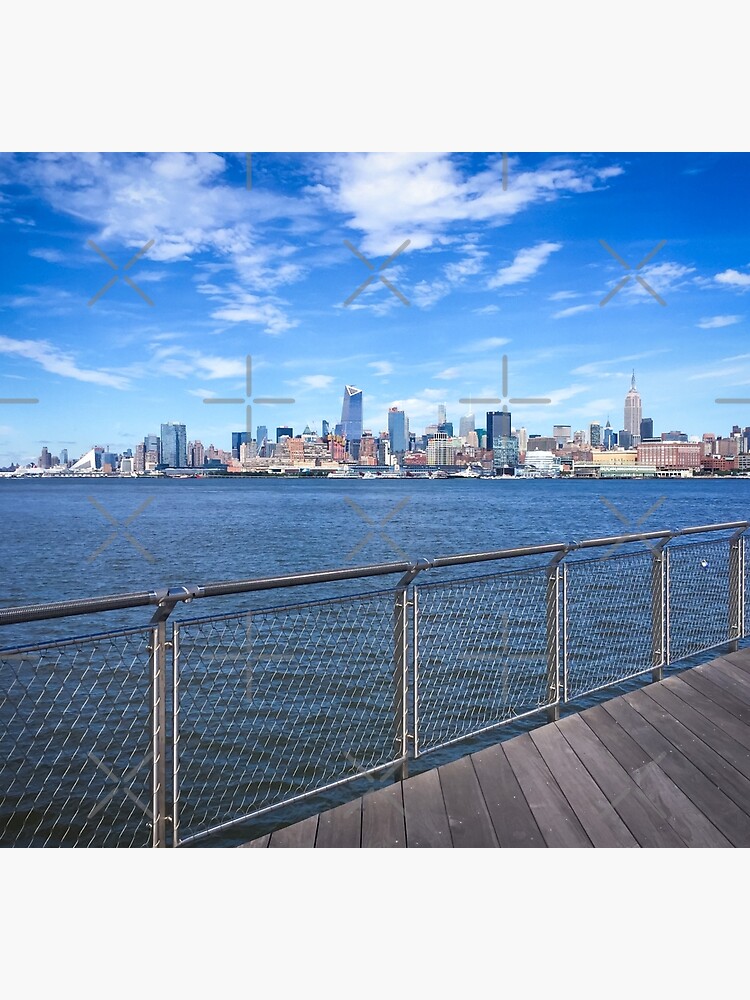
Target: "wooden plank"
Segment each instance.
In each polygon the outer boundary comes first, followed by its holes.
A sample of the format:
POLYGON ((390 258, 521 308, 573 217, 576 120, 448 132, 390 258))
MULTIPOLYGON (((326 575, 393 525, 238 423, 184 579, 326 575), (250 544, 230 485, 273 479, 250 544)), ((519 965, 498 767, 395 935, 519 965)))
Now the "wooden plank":
MULTIPOLYGON (((710 823, 714 826, 735 846, 750 846, 750 824, 747 817, 730 798, 705 776, 702 771, 681 753, 624 698, 620 697, 604 704, 603 708, 626 730, 628 734, 652 756, 653 761, 684 793, 710 823)), ((649 780, 657 778, 653 768, 644 766, 639 774, 649 780)), ((689 831, 676 827, 678 833, 690 845, 689 831)), ((648 787, 637 778, 639 784, 650 797, 648 787)))
POLYGON ((531 738, 578 818, 583 828, 595 847, 637 847, 638 843, 595 781, 591 776, 556 725, 547 725, 531 732, 531 738))
POLYGON ((271 834, 269 848, 314 848, 318 821, 318 816, 314 815, 285 828, 276 831, 271 834))
POLYGON ((408 778, 403 785, 403 792, 406 829, 406 842, 408 848, 451 848, 453 844, 437 767, 408 778))
POLYGON ((270 833, 269 835, 265 835, 252 841, 239 845, 242 848, 267 848, 270 840, 270 833))
MULTIPOLYGON (((690 847, 730 847, 730 842, 704 814, 679 786, 680 769, 679 762, 668 759, 664 769, 658 765, 674 748, 623 701, 621 706, 611 702, 609 713, 600 705, 584 712, 581 717, 630 774, 643 793, 679 836, 690 847), (634 740, 626 718, 615 718, 619 710, 630 714, 630 724, 640 730, 643 744, 648 744, 656 759, 634 740)), ((702 774, 695 769, 698 779, 703 780, 702 774)), ((684 765, 688 770, 693 766, 684 761, 684 765)), ((714 787, 707 783, 710 790, 714 787)))
POLYGON ((750 706, 740 701, 727 689, 715 683, 714 679, 709 679, 709 675, 691 669, 679 675, 680 679, 686 684, 692 687, 744 723, 750 726, 750 706))
POLYGON ((362 848, 406 848, 406 837, 402 785, 399 781, 367 794, 363 797, 362 828, 362 848))
POLYGON ((438 768, 438 772, 454 848, 486 848, 499 846, 485 801, 469 755, 438 768))
POLYGON ((734 715, 720 706, 678 677, 672 677, 663 683, 663 688, 679 698, 693 709, 704 716, 724 733, 746 749, 750 751, 750 725, 742 722, 734 715))
POLYGON ((722 658, 748 673, 750 673, 750 648, 744 648, 733 652, 723 654, 722 658))
POLYGON ((549 847, 590 847, 591 842, 533 742, 527 733, 504 742, 503 749, 545 841, 549 847))
POLYGON ((487 748, 472 755, 472 760, 495 832, 501 847, 545 848, 546 844, 503 749, 502 743, 487 748))
POLYGON ((726 687, 743 703, 750 705, 750 678, 738 667, 720 657, 719 659, 703 666, 702 670, 708 677, 716 683, 726 687))
MULTIPOLYGON (((723 756, 710 745, 706 740, 718 745, 720 741, 705 719, 668 692, 655 692, 653 697, 648 696, 644 690, 625 696, 637 711, 658 730, 741 808, 750 815, 750 780, 734 766, 734 762, 723 756), (666 701, 670 708, 664 708, 660 701, 666 701)), ((728 756, 736 757, 729 744, 737 745, 727 737, 722 743, 728 756)))
POLYGON ((713 661, 704 668, 694 668, 694 670, 710 680, 714 684, 721 687, 729 693, 739 702, 750 708, 750 694, 741 679, 737 679, 732 673, 726 670, 732 666, 728 664, 722 664, 717 661, 713 661))
MULTIPOLYGON (((645 689, 644 693, 658 704, 672 717, 677 720, 747 779, 750 779, 750 752, 747 747, 737 741, 720 726, 711 721, 707 716, 684 700, 668 687, 658 684, 645 689)), ((698 699, 709 713, 711 710, 711 703, 698 694, 698 699)))
POLYGON ((315 846, 317 848, 360 848, 361 842, 362 816, 362 799, 358 798, 330 809, 320 815, 315 846))
POLYGON ((685 843, 640 788, 633 778, 599 739, 593 731, 579 715, 566 717, 558 723, 558 728, 621 817, 641 847, 686 847, 685 843))

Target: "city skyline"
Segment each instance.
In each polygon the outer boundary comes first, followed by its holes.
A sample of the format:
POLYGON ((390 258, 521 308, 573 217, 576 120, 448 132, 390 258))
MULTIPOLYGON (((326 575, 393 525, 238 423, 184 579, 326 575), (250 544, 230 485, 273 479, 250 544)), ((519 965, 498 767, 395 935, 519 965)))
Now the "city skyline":
MULTIPOLYGON (((698 436, 750 423, 750 403, 718 404, 716 398, 743 399, 750 384, 750 353, 743 351, 750 266, 744 238, 748 220, 741 187, 750 160, 746 154, 507 154, 507 189, 502 182, 502 154, 381 154, 293 155, 253 154, 252 190, 247 187, 245 154, 169 154, 0 155, 0 242, 5 266, 0 281, 0 398, 40 400, 36 404, 0 405, 0 465, 33 460, 43 446, 82 455, 96 438, 124 451, 142 436, 133 415, 155 430, 167 419, 195 428, 190 437, 224 443, 245 426, 242 406, 205 406, 203 399, 244 397, 247 355, 253 356, 253 394, 266 400, 294 398, 294 404, 253 404, 252 425, 314 427, 338 422, 342 385, 353 383, 364 392, 363 427, 380 434, 396 406, 417 430, 434 422, 443 402, 456 423, 470 409, 458 399, 503 397, 502 354, 508 355, 508 395, 551 399, 549 405, 512 405, 514 425, 541 432, 562 421, 580 429, 609 418, 618 432, 622 384, 634 366, 654 426, 698 436)), ((476 404, 476 415, 503 407, 476 404)))

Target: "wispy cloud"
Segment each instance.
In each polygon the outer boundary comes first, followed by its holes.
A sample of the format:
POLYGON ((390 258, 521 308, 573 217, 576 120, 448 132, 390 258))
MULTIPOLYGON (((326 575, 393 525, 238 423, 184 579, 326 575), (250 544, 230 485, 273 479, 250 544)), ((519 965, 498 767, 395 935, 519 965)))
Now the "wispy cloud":
POLYGON ((62 351, 46 341, 38 340, 18 340, 0 335, 0 353, 25 358, 39 364, 45 371, 79 381, 122 390, 129 388, 130 380, 122 375, 102 369, 91 369, 80 367, 71 353, 62 351))
POLYGON ((494 277, 489 280, 489 288, 505 287, 528 281, 534 276, 547 261, 552 253, 562 250, 562 244, 545 242, 519 251, 511 263, 498 271, 494 277))
POLYGON ((392 363, 387 361, 376 361, 374 362, 369 362, 368 367, 372 369, 374 374, 381 377, 389 375, 394 372, 394 367, 392 363))
POLYGON ((326 389, 332 385, 334 381, 334 376, 328 375, 318 374, 312 375, 304 376, 298 380, 297 384, 303 387, 311 389, 326 389))
POLYGON ((569 317, 590 311, 596 307, 592 304, 583 304, 566 308, 553 314, 553 319, 560 319, 569 317))
POLYGON ((743 317, 740 315, 719 315, 711 317, 703 317, 696 325, 702 329, 713 329, 725 327, 736 324, 742 321, 743 317))
POLYGON ((476 353, 494 350, 507 344, 510 343, 510 338, 498 337, 491 337, 469 342, 461 347, 461 352, 476 353))

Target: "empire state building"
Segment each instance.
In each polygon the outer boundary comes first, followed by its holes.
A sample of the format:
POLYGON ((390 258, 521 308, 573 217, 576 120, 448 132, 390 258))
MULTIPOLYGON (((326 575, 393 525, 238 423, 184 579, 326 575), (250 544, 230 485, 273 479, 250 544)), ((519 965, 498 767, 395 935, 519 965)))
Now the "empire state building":
POLYGON ((635 375, 633 370, 631 381, 631 387, 625 398, 624 407, 624 429, 631 437, 631 442, 635 444, 640 441, 640 428, 642 416, 642 408, 641 397, 636 387, 635 375))

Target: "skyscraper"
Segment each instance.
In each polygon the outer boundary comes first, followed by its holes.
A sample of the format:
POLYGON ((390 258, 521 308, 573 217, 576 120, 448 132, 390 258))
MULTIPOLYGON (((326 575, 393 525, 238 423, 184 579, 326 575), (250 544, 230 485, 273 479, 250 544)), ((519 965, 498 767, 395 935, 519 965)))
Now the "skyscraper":
POLYGON ((438 425, 445 424, 447 419, 446 408, 446 403, 438 404, 438 417, 437 421, 438 425))
POLYGON ((602 443, 602 429, 600 423, 592 422, 589 429, 589 438, 591 447, 599 447, 602 443))
POLYGON ((408 451, 408 423, 405 412, 395 407, 391 407, 388 412, 388 431, 390 446, 390 454, 396 454, 408 451))
POLYGON ((276 443, 278 444, 282 437, 286 437, 293 438, 293 428, 289 426, 281 426, 276 428, 276 443))
POLYGON ((363 391, 353 386, 346 385, 343 398, 341 422, 337 427, 337 433, 345 437, 350 442, 358 442, 362 439, 363 419, 363 391))
POLYGON ((459 437, 466 438, 470 432, 475 430, 475 417, 474 413, 469 413, 460 418, 459 429, 459 437))
POLYGON ((632 443, 637 444, 640 440, 642 413, 641 397, 636 387, 635 375, 633 370, 631 381, 631 387, 625 398, 624 407, 624 430, 630 434, 632 443))
POLYGON ((247 431, 241 431, 239 432, 232 432, 232 454, 233 458, 238 459, 240 458, 240 446, 247 443, 251 440, 251 433, 247 431))
POLYGON ((511 436, 511 415, 508 410, 487 412, 486 417, 487 439, 486 448, 492 448, 496 438, 511 436))
POLYGON ((170 422, 161 425, 161 464, 171 468, 183 468, 187 466, 187 448, 186 425, 170 422))
POLYGON ((654 434, 653 425, 653 418, 643 418, 640 423, 640 436, 641 440, 653 438, 654 434))
POLYGON ((258 425, 256 429, 257 454, 262 457, 267 457, 267 452, 268 430, 266 425, 258 425))
POLYGON ((609 451, 616 446, 616 433, 612 430, 610 420, 608 419, 604 430, 603 439, 604 448, 609 451))
POLYGON ((144 447, 146 455, 150 452, 156 454, 156 460, 157 462, 161 460, 161 444, 159 436, 155 434, 147 434, 144 439, 144 447))

